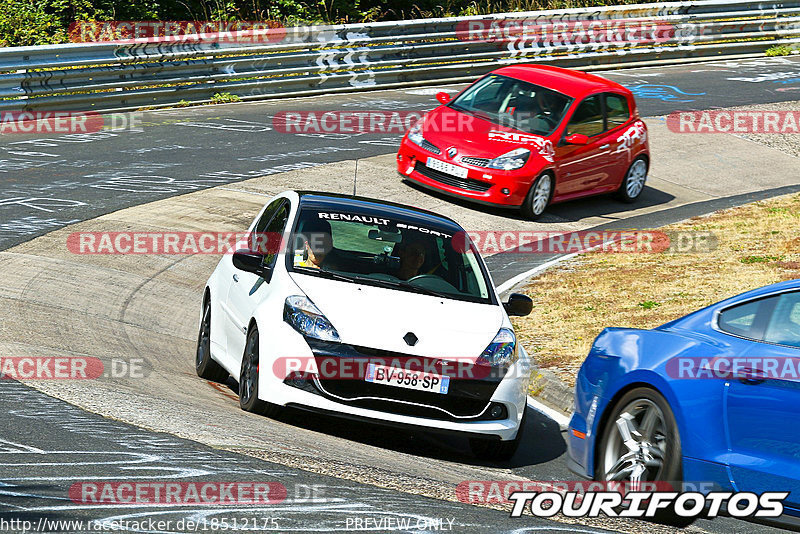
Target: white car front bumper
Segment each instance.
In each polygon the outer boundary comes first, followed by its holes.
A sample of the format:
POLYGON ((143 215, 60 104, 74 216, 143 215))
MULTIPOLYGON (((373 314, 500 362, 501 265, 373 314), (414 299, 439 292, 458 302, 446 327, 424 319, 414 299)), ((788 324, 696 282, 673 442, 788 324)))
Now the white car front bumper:
MULTIPOLYGON (((456 433, 488 437, 495 436, 502 440, 512 440, 516 435, 526 406, 529 377, 529 363, 527 355, 522 350, 520 359, 511 367, 497 386, 488 402, 503 404, 508 414, 503 419, 449 418, 443 414, 443 418, 432 418, 415 416, 355 406, 344 400, 339 400, 328 392, 323 393, 318 386, 301 388, 284 382, 283 372, 270 372, 270 369, 283 368, 273 363, 281 358, 313 358, 314 354, 306 341, 288 325, 282 324, 271 331, 269 338, 262 337, 261 360, 259 379, 259 396, 262 400, 283 406, 293 406, 327 414, 359 419, 390 426, 415 427, 435 432, 456 433)), ((406 402, 386 398, 381 400, 386 404, 411 404, 406 402)))

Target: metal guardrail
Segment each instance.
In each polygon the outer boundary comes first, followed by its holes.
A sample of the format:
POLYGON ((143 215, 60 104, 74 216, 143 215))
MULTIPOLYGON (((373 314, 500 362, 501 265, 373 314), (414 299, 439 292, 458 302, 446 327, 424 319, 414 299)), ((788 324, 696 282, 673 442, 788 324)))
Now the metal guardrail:
POLYGON ((703 0, 699 1, 617 6, 360 24, 287 28, 279 43, 243 44, 228 34, 202 34, 175 40, 87 43, 28 47, 0 48, 0 111, 64 110, 85 111, 121 110, 210 100, 213 94, 226 91, 246 100, 469 80, 501 66, 522 61, 590 69, 762 55, 765 49, 775 44, 800 44, 800 0, 765 2, 746 0, 703 0))

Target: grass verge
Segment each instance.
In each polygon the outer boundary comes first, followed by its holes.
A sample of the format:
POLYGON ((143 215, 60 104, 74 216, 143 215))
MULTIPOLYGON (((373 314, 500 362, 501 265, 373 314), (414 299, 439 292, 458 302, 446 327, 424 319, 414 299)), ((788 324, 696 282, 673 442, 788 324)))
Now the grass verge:
POLYGON ((765 52, 766 57, 771 57, 788 56, 798 52, 791 47, 787 45, 776 45, 769 47, 765 52))
POLYGON ((703 253, 587 253, 544 272, 529 282, 522 290, 534 299, 533 312, 527 317, 513 319, 517 335, 539 366, 550 369, 566 383, 573 386, 575 375, 596 336, 606 325, 649 329, 736 294, 768 284, 800 277, 800 194, 793 194, 721 211, 664 227, 663 231, 686 232, 713 232, 717 245, 712 251, 703 253))

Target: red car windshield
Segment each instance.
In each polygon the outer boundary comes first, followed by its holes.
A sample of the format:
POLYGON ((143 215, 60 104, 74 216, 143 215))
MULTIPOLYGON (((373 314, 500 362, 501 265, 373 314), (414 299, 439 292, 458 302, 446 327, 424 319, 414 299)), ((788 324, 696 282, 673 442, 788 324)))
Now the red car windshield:
POLYGON ((489 75, 476 82, 455 99, 449 106, 453 109, 485 118, 495 123, 538 135, 546 136, 555 131, 572 99, 558 92, 516 79, 497 75, 489 75))

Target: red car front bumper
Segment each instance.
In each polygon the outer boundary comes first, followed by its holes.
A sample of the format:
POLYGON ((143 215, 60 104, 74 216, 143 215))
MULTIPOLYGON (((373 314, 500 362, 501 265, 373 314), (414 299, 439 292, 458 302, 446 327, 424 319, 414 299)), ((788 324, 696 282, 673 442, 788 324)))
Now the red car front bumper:
POLYGON ((409 141, 404 137, 397 155, 397 172, 405 179, 410 180, 428 188, 450 195, 480 203, 500 207, 516 208, 522 204, 536 175, 524 167, 515 171, 506 171, 465 163, 458 157, 451 159, 442 154, 435 154, 409 141), (468 169, 466 178, 457 177, 431 168, 426 165, 429 157, 468 169))

